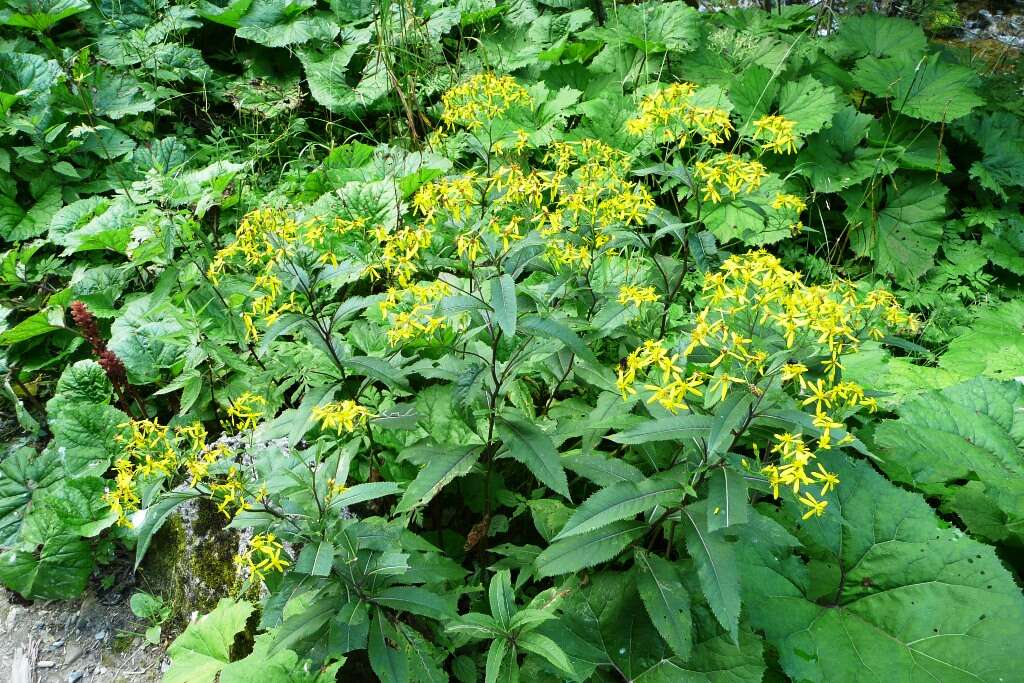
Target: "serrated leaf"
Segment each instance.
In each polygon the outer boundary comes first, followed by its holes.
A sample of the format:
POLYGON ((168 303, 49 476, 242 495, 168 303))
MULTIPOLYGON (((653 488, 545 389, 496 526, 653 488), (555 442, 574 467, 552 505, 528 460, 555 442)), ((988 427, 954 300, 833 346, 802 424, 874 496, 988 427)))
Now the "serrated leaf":
POLYGON ((708 478, 707 519, 707 529, 713 532, 723 528, 745 523, 749 519, 750 507, 747 495, 747 487, 743 476, 726 467, 714 470, 708 478))
POLYGON ((544 485, 568 499, 570 497, 567 480, 557 452, 551 438, 535 425, 524 421, 498 418, 495 426, 509 456, 521 463, 544 485))
POLYGON ((410 484, 396 509, 396 513, 406 512, 430 501, 445 486, 453 480, 468 473, 481 456, 483 450, 479 445, 458 448, 437 449, 427 464, 410 484))
POLYGON ((613 484, 595 493, 578 507, 555 538, 554 541, 592 531, 615 521, 630 518, 659 506, 669 506, 679 503, 682 497, 682 490, 679 483, 668 477, 647 479, 636 483, 628 481, 613 484))
POLYGON ((435 619, 444 619, 451 616, 452 611, 447 603, 439 596, 427 589, 414 586, 391 586, 373 595, 373 602, 381 606, 400 612, 407 612, 435 619))
POLYGON ((965 521, 969 530, 992 541, 1003 541, 1010 537, 1024 538, 1024 386, 1015 381, 1002 382, 980 377, 940 391, 931 391, 909 399, 896 409, 900 419, 881 421, 874 437, 881 450, 883 468, 895 481, 904 482, 931 496, 936 496, 965 521), (991 507, 1001 519, 995 525, 990 522, 991 507), (969 480, 969 489, 965 492, 965 480, 969 480))
POLYGON ((887 185, 881 198, 869 196, 865 190, 852 190, 843 194, 848 206, 845 215, 851 224, 850 233, 851 246, 859 255, 872 257, 880 271, 894 275, 898 281, 908 284, 916 280, 931 267, 943 233, 943 223, 947 214, 946 187, 940 183, 917 182, 911 184, 898 177, 893 185, 887 185))
POLYGON ((407 683, 408 677, 408 661, 404 654, 389 645, 385 637, 384 626, 387 620, 382 611, 378 609, 373 616, 370 627, 367 650, 371 666, 381 683, 407 683))
POLYGON ((163 683, 212 683, 218 674, 230 661, 230 651, 236 634, 243 629, 254 607, 246 601, 237 602, 229 598, 222 598, 212 612, 201 616, 184 631, 169 647, 167 653, 171 660, 171 666, 164 674, 163 683))
POLYGON ((659 441, 690 441, 694 439, 708 439, 713 422, 712 417, 690 414, 680 414, 672 416, 652 419, 635 427, 613 435, 607 438, 615 442, 628 445, 659 441))
POLYGON ((537 557, 535 563, 541 576, 545 577, 569 573, 597 565, 614 557, 632 542, 643 536, 648 529, 648 525, 641 521, 618 521, 598 530, 569 538, 553 543, 537 557))
POLYGON ((803 507, 788 500, 774 522, 758 514, 745 528, 748 532, 739 544, 743 568, 744 605, 752 623, 778 652, 782 667, 792 680, 831 681, 1011 681, 1019 672, 1020 655, 1005 645, 1024 641, 1024 598, 1010 573, 1005 569, 993 549, 976 542, 943 523, 921 497, 890 484, 867 463, 828 453, 818 454, 824 466, 842 480, 824 516, 803 524, 803 507), (801 556, 793 556, 789 548, 802 543, 801 556))
POLYGON ((853 75, 857 82, 866 90, 880 97, 891 98, 893 108, 906 115, 932 122, 948 122, 969 114, 974 108, 984 104, 984 100, 976 94, 974 88, 979 79, 977 71, 963 66, 942 62, 938 53, 919 59, 901 52, 898 56, 883 58, 867 57, 859 61, 853 75))
POLYGON ((682 529, 688 554, 693 559, 702 590, 717 620, 730 635, 734 642, 738 642, 738 628, 741 603, 739 573, 733 544, 726 540, 722 531, 712 531, 708 529, 705 502, 684 508, 681 515, 682 529))
POLYGON ((490 280, 490 302, 498 325, 507 338, 515 337, 517 318, 517 308, 515 284, 511 277, 505 273, 490 280))
POLYGON ((676 655, 685 660, 689 658, 692 648, 692 624, 689 595, 682 583, 676 567, 668 561, 658 556, 641 550, 636 550, 637 588, 652 623, 676 655))

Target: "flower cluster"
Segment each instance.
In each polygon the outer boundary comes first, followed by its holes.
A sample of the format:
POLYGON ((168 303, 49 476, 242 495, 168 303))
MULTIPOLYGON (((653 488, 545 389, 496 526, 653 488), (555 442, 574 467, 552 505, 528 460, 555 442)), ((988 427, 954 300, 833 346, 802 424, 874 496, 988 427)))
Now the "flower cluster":
POLYGON ((172 428, 150 419, 129 422, 118 426, 123 431, 114 438, 121 448, 120 456, 114 462, 115 486, 104 493, 103 499, 118 516, 118 525, 132 527, 129 517, 131 513, 139 509, 141 501, 139 493, 141 484, 156 477, 171 477, 184 470, 190 478, 192 487, 204 482, 212 488, 216 485, 210 470, 211 465, 234 455, 230 448, 222 444, 206 445, 207 433, 201 422, 172 428))
POLYGON ((242 432, 254 429, 264 417, 266 402, 265 397, 246 391, 230 402, 226 410, 228 418, 224 425, 238 432, 242 432))
POLYGON ((442 121, 450 128, 460 126, 473 130, 481 127, 487 122, 504 114, 515 105, 529 106, 531 99, 526 89, 509 76, 499 76, 489 72, 485 72, 471 77, 462 83, 448 90, 442 97, 443 110, 442 121))
POLYGON ((838 483, 838 479, 820 465, 813 471, 815 453, 853 442, 842 420, 861 408, 874 412, 878 404, 857 383, 841 380, 842 356, 856 352, 865 339, 883 337, 886 328, 915 328, 916 320, 902 309, 892 294, 882 289, 862 293, 845 280, 825 285, 805 285, 800 274, 785 269, 777 258, 762 250, 728 258, 717 272, 707 274, 703 288, 704 307, 696 316, 685 350, 673 355, 664 341, 650 339, 628 356, 618 373, 618 388, 624 399, 639 393, 634 385, 643 380, 649 403, 656 402, 671 412, 688 409, 687 396, 703 396, 701 384, 708 383, 704 406, 725 400, 733 387, 740 387, 756 396, 763 396, 768 386, 777 380, 805 409, 813 411, 811 423, 817 433, 807 442, 802 434, 783 433, 768 454, 776 459, 762 468, 777 496, 779 486, 790 487, 811 516, 823 514, 827 504, 800 487, 818 484, 820 498, 838 483), (684 377, 685 363, 696 363, 699 369, 684 377), (821 358, 812 371, 801 359, 821 358))
POLYGON ((703 183, 703 198, 714 203, 722 201, 723 196, 734 197, 738 195, 752 192, 759 188, 768 170, 758 161, 745 159, 739 155, 725 153, 716 155, 707 161, 699 161, 694 164, 693 174, 695 179, 703 183))
POLYGON ((690 83, 677 83, 668 86, 641 100, 638 116, 626 122, 627 131, 635 135, 652 134, 664 141, 677 141, 682 147, 695 135, 699 135, 706 143, 721 144, 725 142, 733 128, 728 111, 714 106, 702 106, 693 102, 698 87, 690 83))
POLYGON ((686 399, 688 395, 700 397, 703 393, 700 388, 704 382, 705 374, 698 372, 684 378, 683 368, 678 365, 679 354, 670 354, 661 340, 648 340, 627 357, 623 366, 618 369, 617 386, 624 400, 638 393, 634 386, 641 377, 646 378, 645 389, 652 393, 647 403, 656 402, 671 413, 689 409, 686 399))
POLYGON ((419 338, 428 337, 445 328, 449 322, 445 317, 436 315, 437 303, 451 292, 451 285, 441 280, 437 280, 424 284, 414 283, 403 289, 390 288, 387 292, 384 300, 379 303, 379 309, 387 324, 387 336, 389 343, 393 346, 419 338))
POLYGON ((761 143, 762 150, 782 154, 795 153, 797 140, 794 130, 797 122, 778 115, 766 115, 753 122, 754 129, 753 138, 761 143))
POLYGON ((368 408, 358 405, 355 401, 347 399, 340 401, 335 401, 321 406, 313 407, 312 417, 321 423, 324 429, 335 429, 339 435, 344 432, 352 432, 359 428, 364 427, 370 418, 376 416, 368 408))
POLYGON ((652 303, 658 301, 658 296, 654 287, 650 286, 622 285, 619 290, 617 300, 620 305, 631 305, 639 307, 646 303, 652 303))
POLYGON ((256 534, 252 537, 245 552, 235 556, 234 560, 236 565, 247 570, 253 580, 259 582, 263 581, 269 572, 282 572, 291 564, 286 560, 282 558, 283 546, 272 533, 256 534))

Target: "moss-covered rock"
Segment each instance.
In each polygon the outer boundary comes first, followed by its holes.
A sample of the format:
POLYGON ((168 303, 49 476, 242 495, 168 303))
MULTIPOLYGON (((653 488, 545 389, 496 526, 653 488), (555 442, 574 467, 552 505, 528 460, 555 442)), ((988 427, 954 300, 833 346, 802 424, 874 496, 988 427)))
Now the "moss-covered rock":
POLYGON ((242 596, 245 576, 234 562, 234 557, 243 550, 248 541, 248 533, 226 528, 227 521, 212 502, 204 499, 195 499, 183 505, 164 524, 154 536, 138 573, 138 582, 143 589, 162 596, 172 610, 171 625, 182 627, 189 621, 193 613, 204 614, 213 609, 219 599, 227 596, 259 599, 258 586, 246 592, 255 594, 242 596))

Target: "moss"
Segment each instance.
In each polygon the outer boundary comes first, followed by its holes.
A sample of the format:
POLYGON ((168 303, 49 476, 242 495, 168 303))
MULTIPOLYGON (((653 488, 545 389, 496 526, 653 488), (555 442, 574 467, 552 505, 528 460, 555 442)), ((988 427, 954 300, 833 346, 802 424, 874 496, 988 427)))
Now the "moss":
POLYGON ((238 532, 226 528, 226 521, 211 502, 199 498, 179 513, 170 517, 153 539, 140 570, 140 579, 146 590, 161 595, 171 608, 170 627, 181 629, 187 624, 193 612, 208 613, 223 596, 238 597, 242 583, 234 563, 238 545, 238 532))

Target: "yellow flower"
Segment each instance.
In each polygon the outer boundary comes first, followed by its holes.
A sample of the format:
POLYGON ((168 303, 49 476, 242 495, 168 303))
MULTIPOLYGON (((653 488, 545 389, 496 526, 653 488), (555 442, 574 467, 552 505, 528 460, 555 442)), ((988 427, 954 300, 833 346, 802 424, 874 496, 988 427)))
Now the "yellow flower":
POLYGON ((374 413, 365 407, 359 405, 354 401, 346 399, 342 401, 337 401, 313 408, 312 414, 313 418, 321 422, 324 429, 334 429, 340 434, 344 432, 353 432, 358 428, 366 425, 369 418, 374 417, 374 413))
POLYGON ((656 302, 658 298, 655 288, 651 286, 646 287, 630 285, 622 285, 619 290, 617 300, 619 304, 626 305, 630 304, 639 307, 646 303, 656 302))
POLYGON ((811 474, 814 478, 819 480, 822 484, 820 495, 824 496, 831 490, 838 486, 840 481, 837 475, 828 471, 819 463, 816 472, 811 474))
POLYGON ((530 105, 531 99, 527 90, 509 76, 498 76, 492 73, 487 72, 472 76, 462 83, 446 91, 442 97, 443 110, 442 121, 450 128, 461 126, 471 130, 479 128, 486 122, 499 117, 508 111, 514 105, 530 105))
POLYGON ((246 391, 231 402, 226 410, 228 417, 227 424, 237 432, 254 429, 263 418, 266 401, 262 396, 246 391))
POLYGON ((753 136, 755 140, 763 141, 762 149, 782 154, 787 153, 795 153, 797 139, 794 133, 796 122, 777 115, 764 116, 753 122, 755 130, 753 136))
POLYGON ((810 493, 806 493, 799 498, 799 502, 807 507, 808 511, 802 516, 802 520, 806 520, 813 516, 821 516, 828 505, 828 501, 818 501, 810 493))

